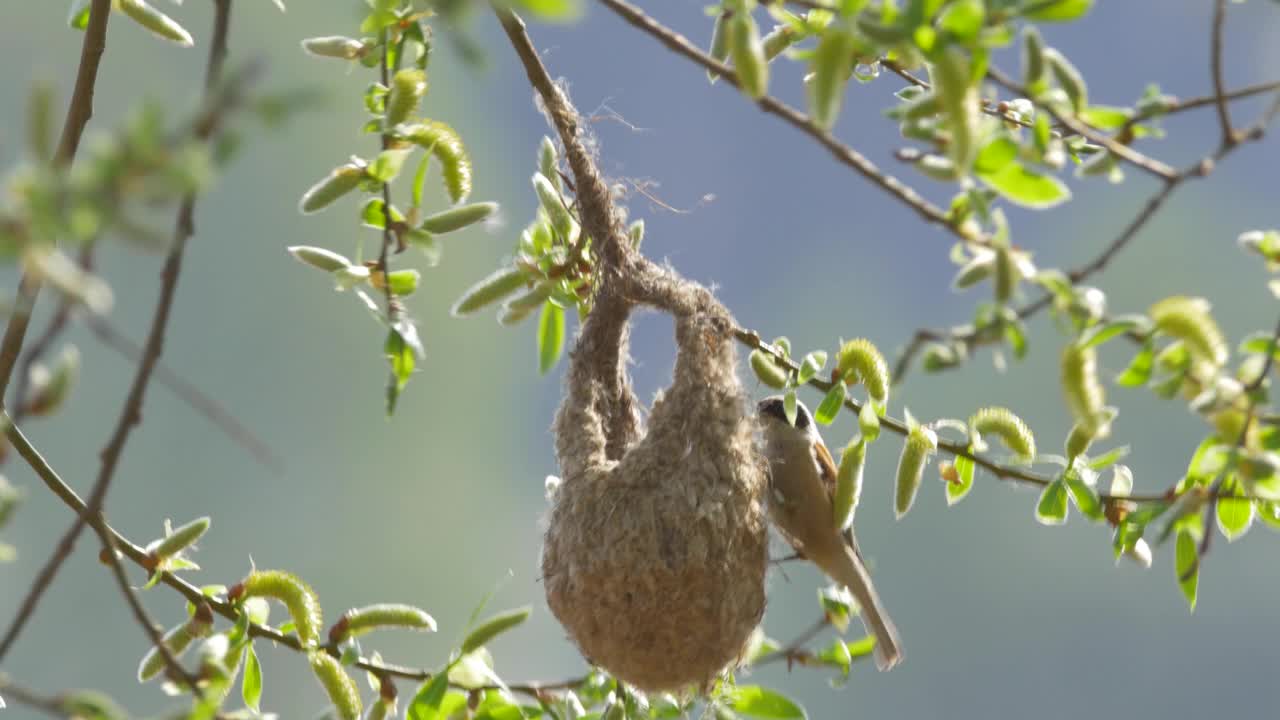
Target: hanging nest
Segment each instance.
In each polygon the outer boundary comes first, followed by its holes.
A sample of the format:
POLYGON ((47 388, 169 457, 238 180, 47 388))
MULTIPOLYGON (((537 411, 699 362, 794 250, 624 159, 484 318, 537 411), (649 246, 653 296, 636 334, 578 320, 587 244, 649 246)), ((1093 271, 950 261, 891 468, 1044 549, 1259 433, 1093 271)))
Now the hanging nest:
POLYGON ((763 615, 767 546, 766 516, 762 501, 768 479, 753 440, 755 425, 737 374, 730 316, 707 290, 637 257, 613 281, 613 289, 625 284, 629 297, 603 290, 572 352, 566 397, 555 421, 556 447, 562 474, 545 538, 542 566, 548 605, 587 658, 634 687, 654 691, 706 685, 741 657, 747 640, 763 615), (628 319, 633 302, 654 305, 674 316, 678 352, 672 385, 656 399, 643 429, 633 391, 626 375, 628 319))
POLYGON ((582 230, 598 254, 594 302, 570 357, 565 396, 553 426, 562 479, 552 503, 541 563, 548 605, 587 659, 626 683, 646 691, 677 691, 695 685, 703 689, 740 658, 764 611, 767 560, 766 465, 755 443, 756 421, 736 372, 732 317, 707 289, 645 259, 632 249, 605 185, 579 134, 579 117, 562 89, 551 80, 517 17, 509 13, 499 16, 540 98, 540 104, 560 137, 573 178, 582 230), (653 402, 646 430, 626 371, 630 314, 638 304, 656 308, 674 319, 677 351, 673 383, 653 402))

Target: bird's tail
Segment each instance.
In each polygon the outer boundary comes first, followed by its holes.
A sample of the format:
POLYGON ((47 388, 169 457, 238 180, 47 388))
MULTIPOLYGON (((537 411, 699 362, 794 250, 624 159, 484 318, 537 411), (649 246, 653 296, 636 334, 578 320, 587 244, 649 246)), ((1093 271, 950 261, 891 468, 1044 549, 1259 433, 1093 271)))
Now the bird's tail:
POLYGON ((842 544, 844 551, 839 557, 839 563, 833 578, 848 588, 861 607, 861 616, 867 628, 876 639, 875 652, 877 667, 882 671, 890 669, 899 663, 903 658, 900 640, 895 626, 887 613, 876 592, 869 573, 853 545, 842 544))

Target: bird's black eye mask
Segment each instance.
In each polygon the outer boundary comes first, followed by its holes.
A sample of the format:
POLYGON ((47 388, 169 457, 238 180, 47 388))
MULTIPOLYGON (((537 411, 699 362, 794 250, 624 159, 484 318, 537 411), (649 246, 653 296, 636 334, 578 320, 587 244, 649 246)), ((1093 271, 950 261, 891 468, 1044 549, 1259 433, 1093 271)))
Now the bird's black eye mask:
MULTIPOLYGON (((759 402, 757 406, 758 413, 762 416, 771 416, 785 423, 787 422, 784 400, 781 396, 772 396, 759 402)), ((795 427, 801 430, 807 429, 812 422, 807 409, 803 404, 797 403, 795 427)))

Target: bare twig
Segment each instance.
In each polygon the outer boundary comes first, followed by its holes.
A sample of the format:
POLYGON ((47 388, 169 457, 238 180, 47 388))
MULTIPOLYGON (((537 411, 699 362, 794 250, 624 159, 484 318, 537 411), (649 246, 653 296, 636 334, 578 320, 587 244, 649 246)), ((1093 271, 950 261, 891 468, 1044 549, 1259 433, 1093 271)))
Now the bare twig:
MULTIPOLYGON (((965 241, 984 243, 986 238, 969 236, 961 226, 951 221, 946 212, 932 204, 913 189, 894 177, 885 173, 862 154, 841 142, 830 133, 813 124, 806 115, 769 96, 765 96, 756 101, 761 110, 778 117, 810 137, 825 148, 833 157, 902 202, 928 223, 938 225, 965 241)), ((703 52, 680 34, 657 22, 635 6, 623 0, 600 0, 601 3, 629 24, 656 39, 670 50, 717 74, 730 85, 737 87, 738 81, 733 68, 703 52)))
MULTIPOLYGON (((226 407, 160 360, 154 368, 153 376, 156 382, 166 387, 188 406, 204 417, 237 445, 241 447, 266 468, 277 474, 283 471, 284 461, 273 449, 256 434, 237 419, 226 407)), ((139 363, 144 351, 137 343, 123 334, 102 317, 87 318, 86 325, 97 339, 133 363, 139 363)))
MULTIPOLYGON (((189 195, 182 200, 177 216, 174 239, 162 271, 161 288, 148 338, 125 403, 111 436, 101 453, 100 470, 84 512, 80 514, 62 539, 32 586, 4 643, 0 643, 0 660, 9 648, 74 547, 76 540, 90 518, 100 515, 120 458, 133 428, 140 423, 145 392, 160 356, 187 240, 194 234, 194 195, 189 195)), ((120 588, 136 617, 171 671, 197 694, 201 693, 194 677, 183 668, 163 642, 160 632, 152 622, 129 584, 108 536, 95 523, 95 527, 108 550, 107 557, 120 588)), ((230 0, 214 0, 215 8, 214 30, 206 73, 206 91, 211 90, 219 81, 226 52, 230 13, 230 0)), ((213 123, 197 126, 196 135, 206 140, 216 127, 213 123)))
POLYGON ((1243 426, 1233 445, 1232 458, 1219 473, 1210 487, 1209 500, 1205 508, 1203 524, 1204 531, 1198 550, 1197 562, 1191 569, 1197 568, 1204 557, 1209 551, 1213 534, 1212 524, 1223 484, 1234 468, 1240 451, 1246 447, 1251 429, 1257 413, 1258 405, 1258 391, 1266 381, 1274 365, 1275 354, 1280 343, 1280 321, 1278 321, 1272 334, 1263 365, 1256 376, 1241 391, 1249 398, 1243 426))
POLYGON ((1103 147, 1117 157, 1166 182, 1174 182, 1180 174, 1167 164, 1141 153, 1103 133, 1094 129, 1075 117, 1060 112, 1050 104, 1035 101, 1030 92, 994 66, 988 67, 988 76, 997 84, 1017 95, 1031 99, 1036 105, 1049 114, 1062 126, 1094 143, 1103 147))
MULTIPOLYGON (((91 514, 87 503, 68 485, 15 424, 5 415, 0 415, 4 434, 17 452, 53 494, 97 531, 106 534, 122 556, 145 570, 153 567, 154 562, 146 550, 112 528, 101 514, 91 514)), ((168 571, 159 571, 159 583, 171 588, 192 603, 207 603, 214 612, 231 622, 239 621, 241 614, 239 606, 221 597, 205 595, 199 587, 168 571)), ((418 681, 428 680, 434 676, 433 671, 360 658, 353 665, 381 676, 418 681)), ((256 638, 261 638, 299 653, 309 652, 294 634, 285 634, 269 626, 249 623, 249 633, 256 638)), ((574 687, 585 681, 585 676, 552 682, 537 682, 507 685, 513 691, 535 697, 541 692, 561 690, 574 687)), ((342 658, 341 650, 334 644, 326 644, 321 649, 336 658, 342 658)))
POLYGON ((803 663, 811 655, 804 647, 824 630, 832 624, 825 613, 811 626, 786 645, 762 656, 750 664, 754 666, 765 665, 785 659, 788 663, 799 662, 803 663))
POLYGON ((47 696, 23 686, 15 684, 4 675, 0 675, 0 697, 8 698, 18 704, 51 717, 64 718, 69 716, 64 707, 64 700, 58 696, 47 696))
MULTIPOLYGON (((12 414, 16 421, 22 421, 28 415, 28 389, 31 369, 42 357, 66 328, 76 303, 68 296, 64 295, 59 299, 57 308, 43 332, 28 347, 18 365, 12 414)), ((97 243, 90 242, 82 247, 78 261, 81 268, 87 272, 92 270, 94 249, 97 243)))
POLYGON ((1223 48, 1225 20, 1228 0, 1215 0, 1211 36, 1211 70, 1216 110, 1219 120, 1222 137, 1221 143, 1224 147, 1233 145, 1238 142, 1238 138, 1232 126, 1228 104, 1225 94, 1225 80, 1223 66, 1224 53, 1223 48))
MULTIPOLYGON (((1270 124, 1280 113, 1280 86, 1277 86, 1275 100, 1252 125, 1236 134, 1237 142, 1233 144, 1223 144, 1199 161, 1185 168, 1163 183, 1148 199, 1121 232, 1106 245, 1101 252, 1085 263, 1069 271, 1067 275, 1074 285, 1103 270, 1140 232, 1164 205, 1172 194, 1188 180, 1207 177, 1220 162, 1244 142, 1261 140, 1270 124)), ((914 333, 911 340, 900 354, 894 365, 893 382, 898 383, 902 381, 919 351, 929 342, 959 342, 970 346, 980 344, 984 341, 995 342, 1000 338, 981 338, 977 330, 962 332, 921 328, 914 333)), ((1046 291, 1036 299, 1018 308, 1016 312, 1019 319, 1026 320, 1052 305, 1053 295, 1046 291)))
MULTIPOLYGON (((59 143, 53 159, 55 166, 65 167, 71 163, 78 149, 81 137, 93 113, 94 90, 101 58, 105 50, 106 34, 111 5, 110 0, 92 0, 90 15, 82 45, 76 80, 59 143)), ((16 299, 3 338, 0 342, 0 405, 3 405, 13 372, 23 346, 32 311, 42 284, 34 275, 24 272, 20 281, 16 299)), ((0 643, 0 659, 3 655, 8 643, 0 643)))
MULTIPOLYGON (((93 0, 89 22, 85 32, 75 86, 66 117, 60 142, 55 155, 55 163, 66 167, 74 157, 82 134, 92 114, 94 89, 100 60, 105 48, 106 31, 110 10, 110 0, 93 0)), ((25 272, 19 285, 18 296, 3 338, 0 342, 0 407, 7 391, 14 367, 21 352, 32 309, 40 288, 40 280, 25 272)), ((51 558, 41 572, 0 642, 0 663, 5 658, 33 613, 40 596, 53 578, 62 561, 51 558)), ((53 558, 66 558, 61 552, 69 554, 75 539, 64 538, 53 558)))

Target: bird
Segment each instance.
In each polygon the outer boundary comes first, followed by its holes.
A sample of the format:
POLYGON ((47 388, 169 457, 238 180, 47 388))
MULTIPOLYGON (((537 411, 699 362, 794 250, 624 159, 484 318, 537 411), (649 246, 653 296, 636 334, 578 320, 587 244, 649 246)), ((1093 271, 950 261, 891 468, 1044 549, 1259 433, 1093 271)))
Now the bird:
POLYGON ((812 416, 804 404, 797 400, 794 425, 788 421, 783 396, 771 396, 759 402, 757 409, 770 471, 770 516, 778 530, 799 554, 816 565, 833 580, 848 588, 860 606, 864 623, 875 638, 875 657, 879 670, 888 670, 902 661, 903 654, 898 633, 875 589, 851 528, 843 533, 834 517, 832 500, 837 483, 837 466, 817 429, 812 416))

